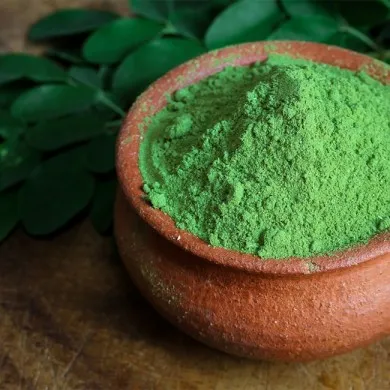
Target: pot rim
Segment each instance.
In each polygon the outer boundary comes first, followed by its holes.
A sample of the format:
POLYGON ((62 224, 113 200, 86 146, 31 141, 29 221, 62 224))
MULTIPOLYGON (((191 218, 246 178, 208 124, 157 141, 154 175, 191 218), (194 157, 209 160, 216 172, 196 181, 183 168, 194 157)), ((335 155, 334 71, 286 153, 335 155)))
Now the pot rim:
POLYGON ((219 247, 213 247, 191 233, 177 228, 172 218, 160 210, 153 208, 145 199, 145 194, 142 189, 143 181, 138 164, 138 154, 146 119, 161 110, 167 104, 166 96, 179 89, 194 83, 229 66, 243 66, 265 60, 270 53, 286 54, 296 58, 302 58, 354 70, 363 69, 372 76, 386 83, 390 83, 390 69, 383 63, 372 58, 346 49, 317 43, 294 41, 268 41, 240 44, 209 52, 193 59, 171 70, 148 87, 138 98, 131 108, 120 131, 117 143, 117 171, 120 184, 126 198, 143 220, 151 226, 161 235, 176 245, 198 257, 215 264, 255 273, 275 275, 301 275, 336 270, 359 264, 390 253, 390 232, 378 234, 365 244, 360 244, 333 254, 303 258, 294 257, 286 259, 263 259, 257 256, 219 247))

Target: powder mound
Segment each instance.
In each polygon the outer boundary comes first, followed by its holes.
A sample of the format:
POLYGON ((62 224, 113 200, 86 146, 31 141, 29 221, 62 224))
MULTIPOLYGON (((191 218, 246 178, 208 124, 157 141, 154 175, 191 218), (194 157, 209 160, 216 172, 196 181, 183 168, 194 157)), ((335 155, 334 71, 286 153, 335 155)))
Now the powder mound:
POLYGON ((376 233, 390 229, 390 87, 372 79, 367 74, 280 56, 270 56, 267 62, 249 67, 231 67, 196 84, 176 92, 164 109, 151 119, 140 150, 140 167, 148 197, 153 206, 161 209, 172 217, 179 228, 187 230, 213 245, 259 255, 264 258, 304 257, 328 253, 366 241, 376 233))

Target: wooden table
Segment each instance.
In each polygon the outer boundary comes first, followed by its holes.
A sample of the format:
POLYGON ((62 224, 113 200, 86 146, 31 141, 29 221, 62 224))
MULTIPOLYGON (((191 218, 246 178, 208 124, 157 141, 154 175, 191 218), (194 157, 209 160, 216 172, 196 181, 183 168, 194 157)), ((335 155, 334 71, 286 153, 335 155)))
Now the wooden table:
MULTIPOLYGON (((140 295, 129 279, 117 255, 112 238, 103 238, 94 232, 88 222, 81 222, 70 230, 52 238, 38 240, 27 237, 22 231, 17 231, 4 243, 0 245, 0 390, 77 390, 111 390, 194 390, 198 389, 227 390, 328 390, 390 390, 390 338, 365 349, 326 361, 307 364, 279 364, 238 359, 210 349, 191 339, 174 328, 159 316, 140 295)), ((31 21, 57 7, 94 4, 104 8, 114 4, 119 11, 126 11, 126 1, 14 0, 0 0, 0 50, 31 50, 23 41, 24 29, 31 21)))

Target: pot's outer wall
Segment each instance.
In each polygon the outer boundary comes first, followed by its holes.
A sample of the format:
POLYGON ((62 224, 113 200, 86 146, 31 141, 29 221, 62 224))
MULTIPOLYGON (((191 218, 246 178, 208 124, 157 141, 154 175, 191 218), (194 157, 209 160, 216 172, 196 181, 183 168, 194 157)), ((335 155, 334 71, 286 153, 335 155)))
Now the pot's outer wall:
POLYGON ((343 270, 301 276, 285 275, 280 277, 261 274, 252 274, 232 268, 214 265, 179 248, 163 238, 150 227, 130 208, 122 194, 117 199, 115 228, 117 242, 121 256, 133 280, 158 311, 172 323, 191 336, 211 346, 235 355, 260 359, 290 361, 304 361, 328 357, 368 344, 390 332, 390 254, 343 270))
POLYGON ((220 248, 214 248, 188 232, 179 230, 169 216, 151 207, 144 199, 141 174, 138 167, 138 151, 145 125, 143 121, 166 105, 166 95, 182 87, 199 80, 229 65, 243 65, 265 59, 268 52, 288 53, 294 56, 331 64, 354 70, 362 68, 386 83, 390 82, 390 69, 368 57, 343 49, 314 43, 294 42, 262 42, 235 46, 207 54, 176 68, 153 84, 140 97, 131 109, 119 136, 117 154, 117 169, 121 189, 115 210, 115 234, 121 256, 137 286, 161 314, 189 335, 213 347, 236 355, 269 360, 302 361, 323 358, 345 352, 368 343, 390 333, 390 232, 379 235, 366 244, 330 256, 320 256, 307 259, 263 260, 255 256, 220 248))

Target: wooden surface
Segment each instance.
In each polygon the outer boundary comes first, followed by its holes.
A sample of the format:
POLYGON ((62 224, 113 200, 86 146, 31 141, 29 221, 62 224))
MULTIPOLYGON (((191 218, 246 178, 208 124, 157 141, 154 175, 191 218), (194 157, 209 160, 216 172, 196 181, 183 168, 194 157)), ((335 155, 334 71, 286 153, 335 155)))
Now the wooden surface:
MULTIPOLYGON (((213 390, 390 390, 390 338, 368 348, 326 361, 307 364, 280 364, 249 361, 228 356, 201 345, 175 329, 160 317, 139 294, 127 276, 116 253, 112 239, 99 237, 91 228, 87 221, 54 238, 34 240, 17 231, 4 243, 0 245, 0 390, 77 390, 111 389, 120 390, 194 390, 198 389, 213 390)), ((25 45, 22 39, 25 27, 39 16, 61 6, 92 5, 126 11, 126 1, 14 0, 0 0, 0 50, 36 50, 25 45)))

